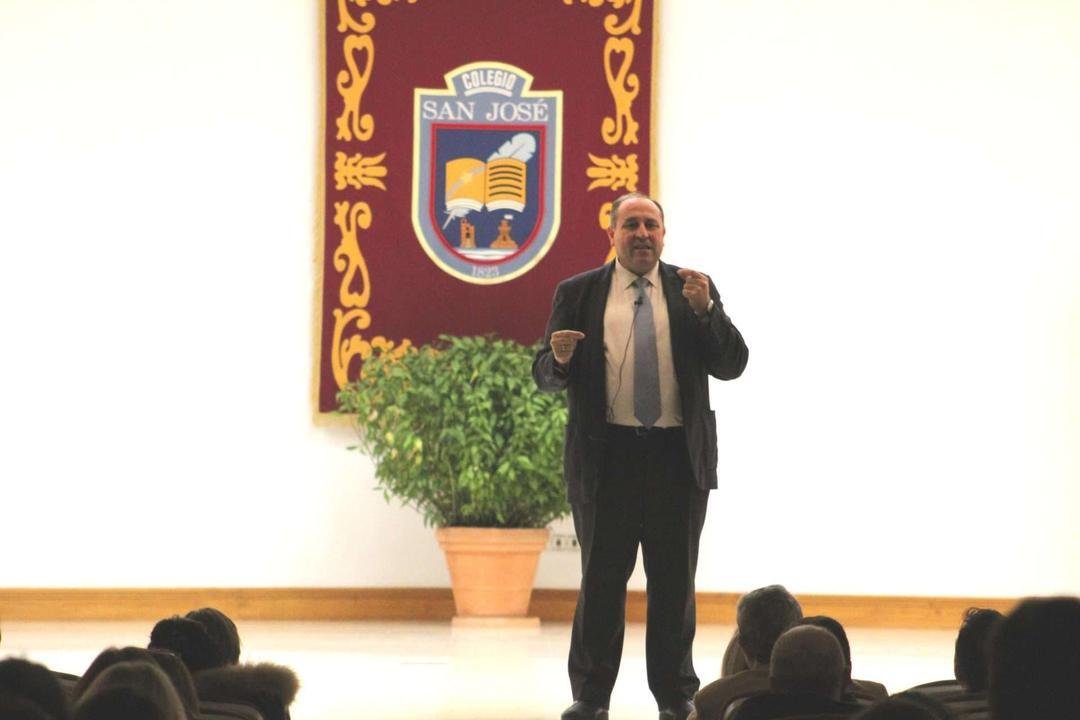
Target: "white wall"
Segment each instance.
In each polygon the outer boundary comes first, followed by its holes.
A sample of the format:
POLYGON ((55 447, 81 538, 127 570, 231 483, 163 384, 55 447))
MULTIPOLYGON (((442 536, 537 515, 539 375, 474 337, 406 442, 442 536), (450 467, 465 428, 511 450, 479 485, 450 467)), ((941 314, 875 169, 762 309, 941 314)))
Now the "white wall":
POLYGON ((669 216, 669 253, 710 268, 751 348, 749 369, 740 381, 713 390, 722 420, 723 489, 714 495, 699 582, 707 588, 746 588, 777 580, 807 592, 1007 595, 1080 589, 1080 536, 1076 528, 1080 394, 1080 133, 1080 5, 1057 2, 832 1, 796 3, 749 1, 666 5, 661 102, 662 189, 669 216), (754 553, 727 553, 739 540, 757 546, 754 553))
MULTIPOLYGON (((668 257, 711 272, 752 349, 746 376, 712 388, 721 421, 722 477, 705 534, 698 589, 738 591, 777 580, 800 592, 993 596, 1080 590, 1080 538, 1074 522, 1080 475, 1080 138, 1080 8, 1067 2, 824 0, 813 2, 666 0, 661 8, 660 188, 669 220, 668 257)), ((319 121, 317 3, 293 1, 4 0, 0 5, 0 325, 5 340, 0 385, 0 586, 433 586, 448 581, 433 539, 413 511, 386 505, 372 487, 370 462, 344 450, 350 431, 312 427, 310 407, 315 190, 319 121)), ((541 562, 540 587, 575 587, 576 556, 548 553, 541 562)))

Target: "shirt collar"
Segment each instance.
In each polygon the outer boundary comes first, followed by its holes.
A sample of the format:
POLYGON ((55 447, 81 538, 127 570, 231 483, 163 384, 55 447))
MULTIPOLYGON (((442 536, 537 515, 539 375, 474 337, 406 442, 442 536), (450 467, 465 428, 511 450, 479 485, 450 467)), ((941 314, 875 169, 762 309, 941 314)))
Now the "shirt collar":
MULTIPOLYGON (((615 271, 617 287, 624 289, 628 288, 635 282, 638 276, 634 273, 623 266, 616 257, 615 262, 615 271)), ((654 287, 660 287, 659 272, 659 261, 650 270, 642 276, 654 287)))

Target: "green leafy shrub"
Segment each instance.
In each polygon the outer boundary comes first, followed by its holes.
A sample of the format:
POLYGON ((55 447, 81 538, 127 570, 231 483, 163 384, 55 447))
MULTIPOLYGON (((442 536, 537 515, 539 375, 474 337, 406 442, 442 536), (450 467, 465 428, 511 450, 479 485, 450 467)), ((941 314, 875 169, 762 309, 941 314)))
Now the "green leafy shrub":
POLYGON ((438 342, 395 358, 386 352, 366 359, 360 378, 338 394, 340 410, 353 416, 361 437, 356 448, 374 458, 377 484, 387 501, 392 497, 417 508, 428 526, 541 527, 569 512, 562 477, 563 437, 567 413, 564 394, 540 393, 530 377, 534 349, 492 337, 440 337, 438 342))

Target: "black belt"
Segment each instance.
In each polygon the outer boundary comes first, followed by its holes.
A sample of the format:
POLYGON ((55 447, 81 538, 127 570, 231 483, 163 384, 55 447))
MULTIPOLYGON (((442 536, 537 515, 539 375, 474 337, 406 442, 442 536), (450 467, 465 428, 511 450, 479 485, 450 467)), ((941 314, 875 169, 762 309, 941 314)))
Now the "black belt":
POLYGON ((665 427, 655 426, 648 428, 641 426, 628 426, 609 423, 607 425, 607 431, 610 437, 617 435, 632 438, 656 438, 674 435, 678 433, 682 433, 684 428, 680 426, 665 427))

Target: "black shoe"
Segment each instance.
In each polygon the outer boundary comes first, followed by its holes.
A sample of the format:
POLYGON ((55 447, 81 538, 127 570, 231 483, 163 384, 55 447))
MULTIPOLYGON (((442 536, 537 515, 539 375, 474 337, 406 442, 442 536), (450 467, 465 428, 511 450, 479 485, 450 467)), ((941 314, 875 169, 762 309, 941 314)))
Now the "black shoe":
POLYGON ((585 701, 576 701, 561 714, 561 720, 608 720, 608 711, 606 709, 585 701))
POLYGON ((695 708, 691 700, 684 700, 676 704, 660 710, 658 720, 685 720, 695 708))

